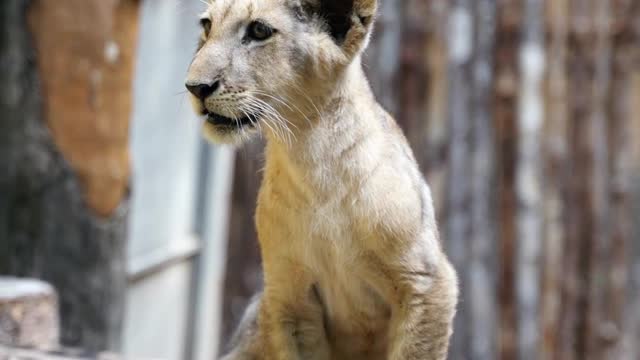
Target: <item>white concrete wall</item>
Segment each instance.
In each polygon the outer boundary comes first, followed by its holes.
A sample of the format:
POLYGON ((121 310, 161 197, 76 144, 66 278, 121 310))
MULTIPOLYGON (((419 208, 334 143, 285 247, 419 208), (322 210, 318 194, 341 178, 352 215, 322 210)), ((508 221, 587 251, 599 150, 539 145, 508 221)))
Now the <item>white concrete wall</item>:
POLYGON ((200 121, 193 115, 188 98, 184 92, 184 78, 198 39, 198 15, 205 7, 199 0, 145 0, 142 5, 139 49, 135 85, 135 101, 132 130, 133 185, 128 266, 131 280, 129 290, 122 352, 129 356, 165 359, 213 359, 216 352, 217 324, 226 234, 226 214, 228 207, 233 152, 227 149, 209 149, 205 159, 200 132, 200 121), (202 224, 196 224, 197 211, 201 212, 202 224))

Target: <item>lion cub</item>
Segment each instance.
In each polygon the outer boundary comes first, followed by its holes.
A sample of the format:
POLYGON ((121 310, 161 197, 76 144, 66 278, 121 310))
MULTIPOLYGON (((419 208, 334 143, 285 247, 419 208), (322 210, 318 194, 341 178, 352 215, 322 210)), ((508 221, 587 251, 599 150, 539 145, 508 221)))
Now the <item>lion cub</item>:
POLYGON ((268 139, 264 177, 258 200, 256 219, 262 254, 265 284, 263 293, 250 305, 226 359, 368 359, 446 359, 458 294, 456 274, 440 247, 430 190, 422 177, 408 143, 394 121, 375 100, 361 67, 361 55, 368 42, 377 6, 376 0, 212 0, 201 19, 203 31, 199 49, 190 67, 186 84, 198 112, 206 116, 204 131, 209 138, 220 143, 238 143, 260 132, 268 139))

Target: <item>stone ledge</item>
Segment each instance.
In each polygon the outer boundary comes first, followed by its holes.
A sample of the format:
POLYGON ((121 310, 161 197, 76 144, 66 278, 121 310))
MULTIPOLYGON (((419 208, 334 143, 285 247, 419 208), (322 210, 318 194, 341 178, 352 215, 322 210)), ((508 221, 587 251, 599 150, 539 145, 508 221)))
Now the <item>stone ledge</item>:
POLYGON ((122 358, 113 354, 87 354, 77 350, 44 351, 22 348, 18 348, 0 345, 0 360, 122 360, 122 358))

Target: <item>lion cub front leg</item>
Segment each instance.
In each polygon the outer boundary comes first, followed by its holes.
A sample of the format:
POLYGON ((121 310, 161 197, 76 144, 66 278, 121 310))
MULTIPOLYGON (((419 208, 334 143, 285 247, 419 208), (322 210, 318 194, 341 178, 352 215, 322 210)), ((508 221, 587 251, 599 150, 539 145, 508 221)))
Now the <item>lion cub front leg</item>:
POLYGON ((270 262, 265 258, 265 287, 259 320, 259 326, 264 337, 266 356, 267 360, 330 360, 330 348, 326 337, 323 319, 323 308, 314 293, 312 277, 302 267, 293 262, 280 259, 270 262))
POLYGON ((401 272, 402 275, 396 286, 400 296, 394 306, 394 314, 392 318, 390 338, 390 360, 446 360, 447 356, 450 338, 452 334, 452 324, 458 297, 457 279, 454 271, 447 261, 443 261, 432 273, 423 273, 412 269, 401 272))

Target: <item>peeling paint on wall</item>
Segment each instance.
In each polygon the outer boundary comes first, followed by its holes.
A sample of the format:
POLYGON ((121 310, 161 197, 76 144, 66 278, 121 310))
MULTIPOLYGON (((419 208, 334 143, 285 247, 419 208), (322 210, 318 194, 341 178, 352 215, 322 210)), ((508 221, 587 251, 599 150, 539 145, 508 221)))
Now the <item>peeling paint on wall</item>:
POLYGON ((35 1, 29 13, 29 22, 38 55, 37 59, 41 77, 45 107, 45 118, 57 146, 76 173, 82 185, 86 203, 98 215, 108 217, 113 213, 126 195, 129 184, 129 125, 132 108, 132 81, 135 46, 137 39, 138 2, 134 0, 104 0, 100 1, 71 0, 63 2, 51 1, 35 1))

